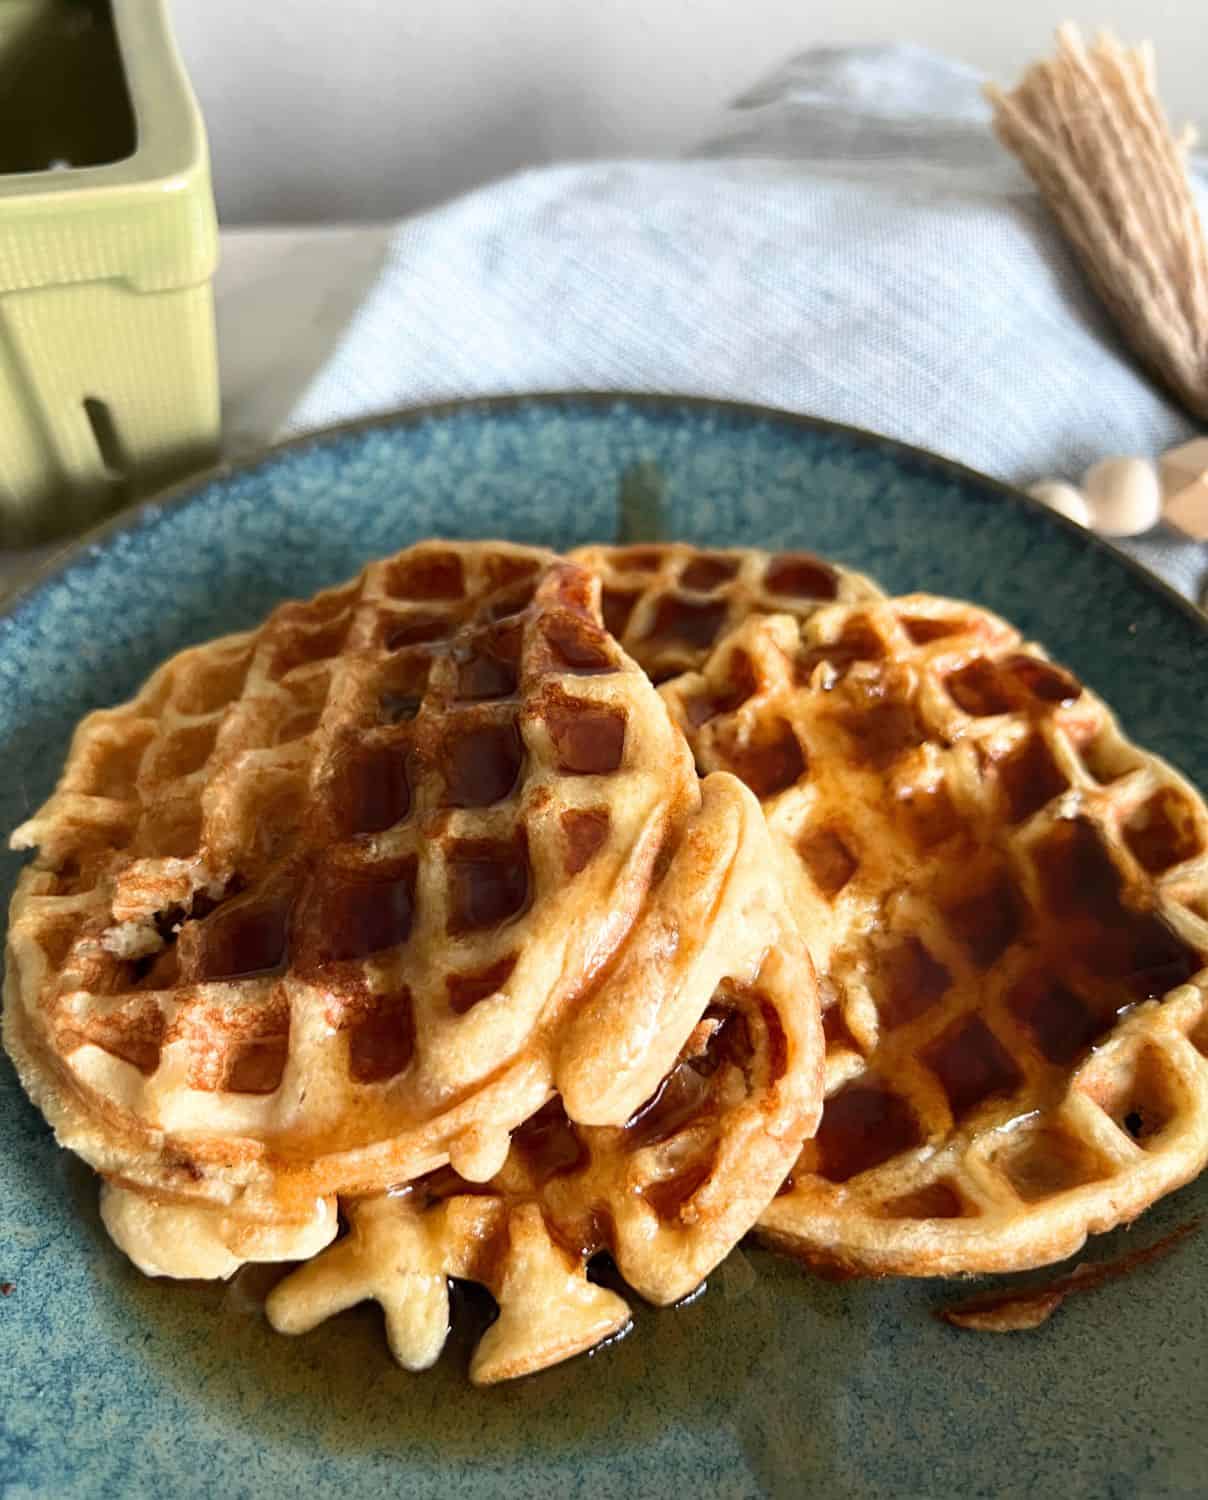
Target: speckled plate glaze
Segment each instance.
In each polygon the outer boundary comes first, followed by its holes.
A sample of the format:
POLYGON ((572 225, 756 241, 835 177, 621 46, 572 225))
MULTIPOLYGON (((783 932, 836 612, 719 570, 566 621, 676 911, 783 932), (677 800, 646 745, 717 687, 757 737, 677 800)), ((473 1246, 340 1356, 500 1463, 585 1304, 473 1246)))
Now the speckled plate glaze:
MULTIPOLYGON (((0 1281, 13 1284, 0 1303, 0 1493, 6 1496, 406 1495, 412 1497, 710 1495, 1186 1496, 1208 1488, 1203 1362, 1208 1343, 1208 1236, 1193 1236, 1167 1260, 1067 1305, 1040 1331, 995 1339, 938 1324, 931 1311, 957 1295, 950 1286, 903 1282, 827 1284, 755 1248, 736 1252, 688 1307, 643 1313, 620 1344, 512 1386, 474 1393, 464 1379, 468 1332, 485 1311, 467 1301, 441 1367, 417 1378, 390 1363, 375 1308, 350 1313, 295 1341, 272 1334, 259 1312, 271 1268, 249 1270, 227 1285, 149 1282, 103 1238, 90 1173, 60 1151, 0 1062, 0 1281)), ((145 508, 66 557, 0 618, 0 827, 7 832, 49 791, 79 715, 128 695, 161 657, 186 644, 254 623, 277 601, 345 578, 365 560, 428 535, 501 536, 560 547, 621 535, 814 548, 872 574, 890 589, 956 593, 1005 613, 1114 704, 1130 734, 1208 786, 1208 640, 1198 614, 1114 552, 992 481, 876 437, 766 411, 673 399, 558 397, 472 404, 406 414, 309 438, 145 508)), ((1207 1179, 1086 1252, 1099 1260, 1151 1243, 1208 1207, 1207 1179)), ((19 861, 3 856, 4 902, 19 861)))

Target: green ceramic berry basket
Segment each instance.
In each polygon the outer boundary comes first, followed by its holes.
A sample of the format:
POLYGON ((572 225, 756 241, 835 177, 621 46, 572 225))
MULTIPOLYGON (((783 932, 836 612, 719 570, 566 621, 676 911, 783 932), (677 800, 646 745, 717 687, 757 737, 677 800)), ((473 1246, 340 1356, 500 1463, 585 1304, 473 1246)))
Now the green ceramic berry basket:
POLYGON ((219 436, 219 397, 211 280, 217 261, 217 231, 204 124, 171 35, 166 0, 0 0, 0 544, 26 543, 79 528, 129 500, 213 459, 219 436))

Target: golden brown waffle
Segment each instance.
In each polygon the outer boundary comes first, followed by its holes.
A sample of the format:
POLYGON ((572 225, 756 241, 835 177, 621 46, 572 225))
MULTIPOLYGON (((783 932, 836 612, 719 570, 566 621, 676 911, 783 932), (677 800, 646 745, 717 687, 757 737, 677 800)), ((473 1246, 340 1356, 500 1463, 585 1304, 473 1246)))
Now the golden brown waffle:
POLYGON ((1208 1156, 1208 813, 1194 790, 1165 763, 1127 742, 1103 703, 1000 620, 969 605, 919 595, 819 611, 801 627, 788 617, 751 618, 719 647, 702 670, 665 685, 664 695, 690 738, 701 770, 732 769, 759 793, 821 978, 828 1045, 827 1101, 819 1130, 761 1223, 764 1238, 813 1262, 855 1272, 925 1274, 1022 1269, 1068 1256, 1092 1233, 1127 1221, 1201 1170, 1208 1156))
MULTIPOLYGON (((369 1297, 384 1305, 391 1348, 402 1365, 417 1370, 435 1361, 449 1326, 448 1276, 480 1281, 495 1295, 501 1314, 481 1341, 471 1364, 471 1379, 484 1384, 532 1372, 594 1345, 629 1323, 628 1307, 618 1295, 587 1280, 586 1264, 598 1251, 608 1250, 628 1284, 650 1301, 665 1304, 687 1295, 752 1225, 772 1196, 820 1113, 823 1053, 812 970, 774 874, 768 836, 749 793, 750 822, 739 863, 748 867, 741 881, 732 881, 715 914, 710 940, 696 964, 717 981, 708 1008, 658 1089, 622 1127, 573 1125, 557 1097, 515 1132, 504 1168, 487 1187, 473 1187, 447 1168, 397 1193, 343 1203, 349 1234, 276 1287, 267 1304, 270 1321, 283 1332, 303 1333, 334 1313, 369 1297)), ((676 902, 656 896, 664 921, 673 918, 676 902)))
POLYGON ((865 577, 805 552, 770 553, 753 549, 710 550, 683 543, 656 543, 623 547, 590 544, 570 556, 601 579, 603 616, 608 629, 656 683, 701 665, 715 644, 751 614, 787 613, 804 620, 824 605, 881 597, 881 590, 865 577))
POLYGON ((500 544, 426 543, 372 566, 348 586, 278 609, 260 629, 185 651, 157 671, 130 704, 90 715, 79 727, 57 792, 13 839, 40 852, 21 878, 11 910, 4 1036, 27 1088, 66 1143, 110 1177, 105 1217, 116 1239, 149 1269, 170 1270, 174 1215, 182 1204, 194 1209, 189 1275, 288 1244, 307 1254, 335 1233, 334 1193, 373 1191, 452 1163, 467 1180, 488 1180, 503 1164, 510 1132, 559 1088, 576 1120, 621 1125, 669 1067, 712 993, 691 969, 755 805, 729 777, 703 799, 687 750, 648 681, 599 625, 597 588, 586 573, 541 551, 500 544), (653 876, 680 899, 675 940, 644 917, 653 876), (629 940, 646 964, 644 984, 618 982, 629 940))

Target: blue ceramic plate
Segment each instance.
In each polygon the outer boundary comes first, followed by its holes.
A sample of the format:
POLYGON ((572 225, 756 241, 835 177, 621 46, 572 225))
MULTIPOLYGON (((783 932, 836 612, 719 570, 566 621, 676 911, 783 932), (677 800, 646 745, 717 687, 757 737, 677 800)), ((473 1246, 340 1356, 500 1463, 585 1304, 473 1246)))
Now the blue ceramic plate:
MULTIPOLYGON (((465 1357, 483 1308, 467 1304, 439 1370, 411 1377, 390 1363, 375 1308, 350 1313, 295 1341, 272 1334, 260 1314, 263 1270, 223 1286, 144 1280, 103 1238, 90 1173, 58 1150, 5 1063, 0 1065, 0 1280, 13 1285, 0 1302, 0 1492, 7 1496, 315 1495, 413 1497, 707 1495, 1193 1495, 1208 1488, 1204 1412, 1208 1239, 1192 1237, 1167 1260, 1069 1304, 1039 1331, 997 1339, 954 1331, 931 1316, 954 1290, 922 1282, 827 1284, 753 1247, 734 1253, 690 1306, 643 1313, 622 1343, 512 1386, 476 1393, 465 1384, 465 1357)), ((429 535, 498 536, 565 547, 590 539, 659 534, 707 543, 811 547, 875 575, 889 589, 951 593, 990 605, 1042 641, 1117 708, 1129 733, 1208 786, 1208 652, 1200 616, 1109 549, 987 479, 875 437, 766 411, 687 401, 575 397, 472 404, 404 415, 311 438, 147 508, 74 552, 0 618, 0 827, 8 831, 50 791, 75 721, 88 709, 127 697, 157 661, 181 646, 254 623, 277 601, 343 579, 368 559, 429 535)), ((1131 1230, 1092 1245, 1091 1259, 1147 1245, 1208 1207, 1208 1181, 1167 1200, 1131 1230)), ((4 855, 6 885, 19 861, 4 855)))

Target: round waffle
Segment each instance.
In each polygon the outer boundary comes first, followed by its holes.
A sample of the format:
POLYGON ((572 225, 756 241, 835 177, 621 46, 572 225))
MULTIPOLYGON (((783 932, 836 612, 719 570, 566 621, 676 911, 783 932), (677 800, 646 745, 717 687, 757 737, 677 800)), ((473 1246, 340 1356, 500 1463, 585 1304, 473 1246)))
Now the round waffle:
POLYGON ((929 1274, 1020 1269, 1068 1256, 1092 1233, 1127 1221, 1198 1172, 1208 1158, 1208 813, 1194 790, 1165 763, 1126 741, 1103 702, 996 617, 966 604, 919 595, 818 611, 801 627, 788 617, 750 618, 715 651, 704 668, 663 687, 704 771, 729 768, 759 793, 821 980, 829 1061, 823 1121, 760 1224, 766 1240, 820 1264, 861 1273, 929 1274))
POLYGON ((580 548, 570 556, 601 579, 603 616, 608 629, 656 683, 701 665, 715 644, 751 614, 787 613, 803 621, 823 605, 883 597, 880 589, 866 577, 802 551, 773 553, 752 549, 710 550, 683 543, 655 543, 624 547, 593 545, 580 548))
MULTIPOLYGON (((574 1125, 557 1097, 514 1133, 505 1166, 487 1187, 473 1187, 447 1168, 388 1195, 341 1203, 351 1228, 344 1238, 279 1284, 268 1300, 267 1315, 280 1332, 299 1333, 367 1297, 383 1304, 392 1351, 404 1367, 424 1369, 440 1354, 449 1325, 447 1277, 475 1280, 492 1291, 501 1312, 472 1357, 471 1379, 483 1384, 531 1372, 593 1346, 628 1324, 629 1311, 621 1297, 587 1279, 587 1262, 601 1249, 611 1253, 624 1279, 646 1299, 665 1305, 690 1293, 758 1218, 817 1122, 821 1104, 823 1051, 812 969, 783 898, 759 810, 746 793, 749 815, 737 872, 715 912, 710 939, 694 966, 712 988, 706 1011, 653 1094, 620 1127, 574 1125)), ((675 891, 659 892, 663 923, 679 908, 675 891)))
POLYGON ((599 624, 597 587, 585 572, 541 551, 498 544, 426 543, 370 567, 350 585, 278 609, 260 629, 185 651, 158 670, 130 704, 90 715, 78 728, 58 790, 12 841, 40 851, 13 896, 4 1035, 26 1087, 67 1144, 112 1179, 104 1210, 113 1236, 147 1269, 172 1270, 173 1221, 183 1203, 196 1210, 187 1275, 273 1248, 308 1254, 335 1232, 334 1193, 377 1190, 452 1163, 465 1179, 486 1180, 501 1168, 511 1131, 559 1087, 574 1117, 619 1126, 664 1074, 710 998, 688 971, 739 847, 745 792, 728 778, 703 799, 687 750, 647 680, 599 624), (684 897, 674 938, 640 923, 654 876, 684 897), (643 985, 619 961, 634 933, 643 985), (197 1205, 216 1209, 203 1234, 197 1205))

